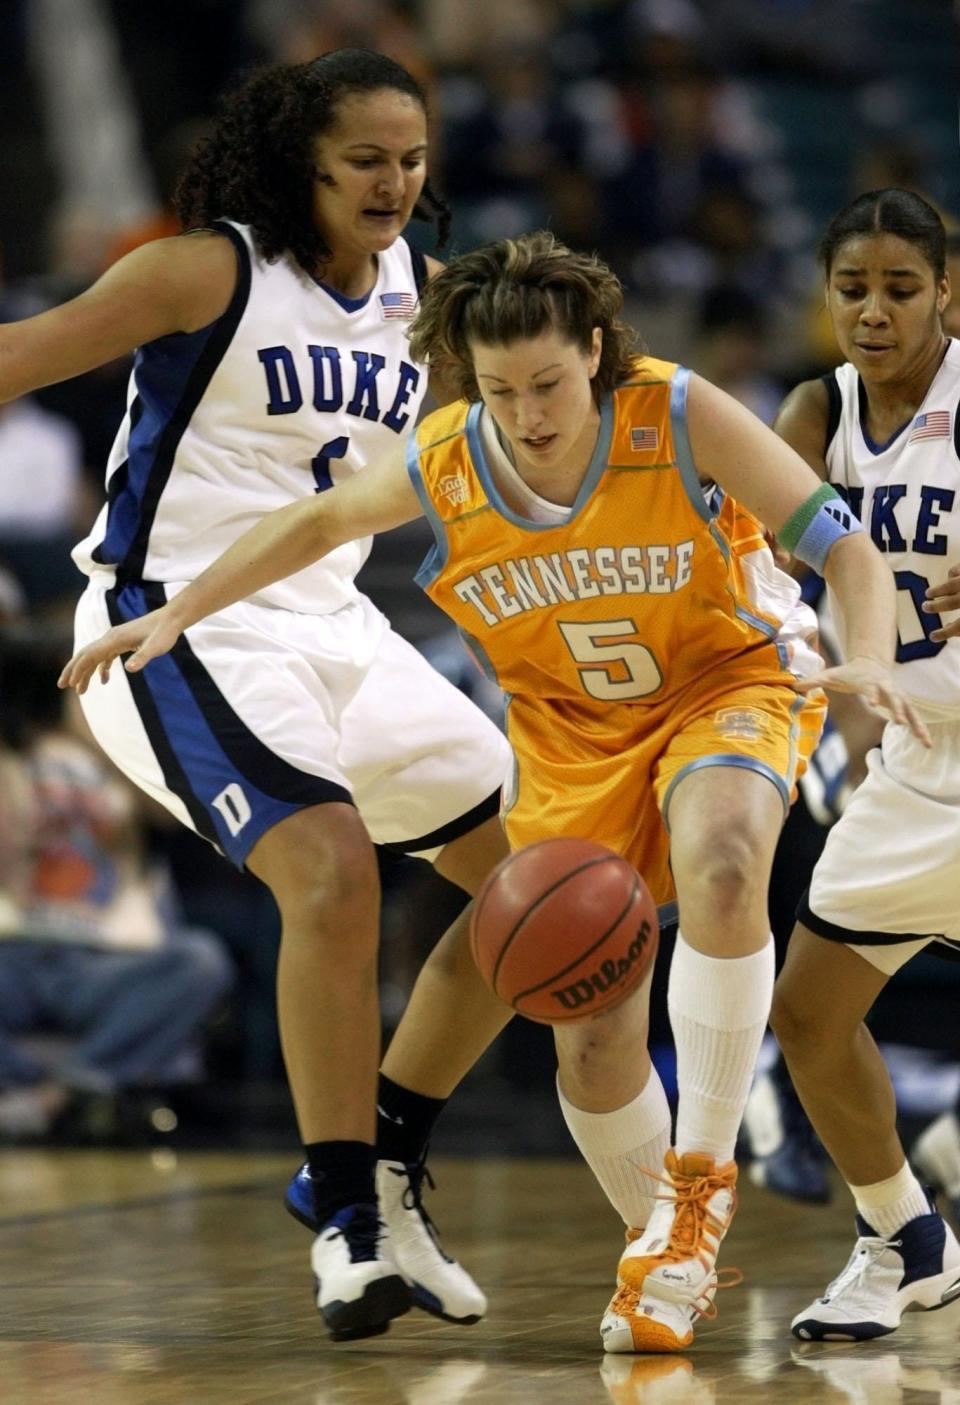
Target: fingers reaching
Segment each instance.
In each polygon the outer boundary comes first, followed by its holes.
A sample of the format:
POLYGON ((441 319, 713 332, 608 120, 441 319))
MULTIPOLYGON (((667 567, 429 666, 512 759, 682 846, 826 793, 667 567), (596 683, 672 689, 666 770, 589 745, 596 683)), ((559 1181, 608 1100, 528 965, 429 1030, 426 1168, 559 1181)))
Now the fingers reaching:
POLYGON ((795 680, 794 686, 801 694, 808 694, 819 689, 836 692, 859 695, 871 712, 907 726, 926 748, 933 744, 928 730, 915 708, 904 695, 889 682, 889 673, 875 664, 852 661, 847 663, 823 670, 809 677, 795 680))
MULTIPOLYGON (((924 614, 937 616, 954 611, 960 611, 960 565, 955 565, 949 570, 947 579, 939 584, 927 587, 921 609, 924 614)), ((929 637, 938 642, 960 636, 960 617, 945 625, 940 623, 930 632, 929 637)))

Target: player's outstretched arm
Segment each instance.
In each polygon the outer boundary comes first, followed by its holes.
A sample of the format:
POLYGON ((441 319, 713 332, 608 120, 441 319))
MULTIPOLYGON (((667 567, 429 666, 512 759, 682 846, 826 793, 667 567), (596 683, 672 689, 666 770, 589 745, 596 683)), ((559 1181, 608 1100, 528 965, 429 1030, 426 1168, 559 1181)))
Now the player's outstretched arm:
POLYGON ((118 261, 89 289, 67 302, 20 321, 0 325, 0 402, 8 401, 41 387, 72 378, 133 351, 137 347, 172 333, 193 331, 219 317, 228 305, 237 280, 237 257, 228 238, 208 231, 154 241, 140 247, 118 261))
POLYGON ((192 624, 304 568, 344 543, 402 525, 422 515, 422 506, 407 473, 402 445, 389 459, 316 496, 274 511, 242 536, 188 586, 160 609, 110 630, 74 655, 60 674, 59 686, 83 693, 96 672, 105 682, 114 659, 129 652, 125 667, 133 673, 173 647, 182 632, 192 624))
MULTIPOLYGON (((823 486, 818 473, 788 444, 730 396, 697 376, 691 376, 688 397, 688 428, 695 461, 700 472, 711 477, 778 535, 823 486)), ((910 728, 924 744, 930 745, 929 734, 913 708, 892 680, 896 638, 896 596, 893 575, 865 532, 857 530, 834 541, 819 568, 834 593, 842 619, 846 662, 795 685, 803 692, 818 687, 859 694, 871 709, 881 709, 910 728)))

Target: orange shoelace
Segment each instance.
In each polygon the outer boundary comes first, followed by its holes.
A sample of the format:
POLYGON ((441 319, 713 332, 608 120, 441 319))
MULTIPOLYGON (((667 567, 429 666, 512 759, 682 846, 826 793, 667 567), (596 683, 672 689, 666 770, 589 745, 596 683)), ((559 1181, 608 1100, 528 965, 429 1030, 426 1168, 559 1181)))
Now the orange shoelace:
MULTIPOLYGON (((664 1262, 679 1262, 695 1257, 708 1272, 713 1272, 715 1290, 735 1287, 744 1280, 742 1271, 732 1266, 718 1271, 712 1270, 711 1259, 700 1247, 704 1231, 709 1228, 720 1239, 729 1227, 738 1204, 736 1188, 718 1173, 688 1177, 678 1173, 672 1176, 665 1176, 644 1166, 638 1168, 651 1179, 669 1188, 670 1194, 658 1194, 656 1200, 674 1202, 675 1210, 669 1245, 657 1257, 664 1262), (710 1214, 708 1207, 709 1199, 720 1189, 727 1189, 731 1196, 730 1210, 723 1224, 710 1214)), ((708 1318, 716 1316, 717 1308, 708 1298, 703 1308, 696 1301, 690 1305, 701 1315, 708 1318)), ((642 1230, 630 1227, 626 1231, 627 1244, 632 1243, 643 1234, 642 1230)))

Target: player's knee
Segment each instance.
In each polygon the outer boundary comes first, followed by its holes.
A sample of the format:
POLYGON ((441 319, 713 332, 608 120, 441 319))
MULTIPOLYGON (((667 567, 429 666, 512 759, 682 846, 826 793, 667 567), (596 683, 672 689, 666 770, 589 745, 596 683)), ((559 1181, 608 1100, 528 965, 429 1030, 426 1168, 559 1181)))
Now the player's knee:
POLYGON ((759 879, 755 847, 744 834, 734 831, 706 847, 693 880, 702 906, 719 920, 736 913, 755 901, 766 886, 759 879))
POLYGON ((353 808, 325 806, 299 816, 296 828, 289 831, 282 844, 277 843, 257 871, 270 887, 280 909, 285 929, 292 925, 343 933, 356 926, 361 927, 379 912, 380 884, 375 852, 363 822, 353 808))
POLYGON ((811 998, 811 992, 800 992, 782 980, 775 985, 770 1016, 770 1026, 780 1047, 787 1058, 813 1060, 829 1049, 829 1033, 817 1012, 817 1001, 811 998))
POLYGON ((642 1058, 647 1047, 649 1022, 648 1018, 647 989, 643 988, 620 1005, 599 1014, 587 1021, 578 1021, 556 1026, 554 1031, 558 1060, 566 1085, 595 1090, 609 1078, 620 1080, 625 1063, 632 1065, 642 1058))

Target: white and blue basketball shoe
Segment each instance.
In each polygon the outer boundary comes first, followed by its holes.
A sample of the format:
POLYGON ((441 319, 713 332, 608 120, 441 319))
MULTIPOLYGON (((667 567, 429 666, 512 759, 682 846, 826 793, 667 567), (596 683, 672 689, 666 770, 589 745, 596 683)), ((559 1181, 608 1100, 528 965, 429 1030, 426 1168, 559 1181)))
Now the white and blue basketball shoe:
MULTIPOLYGON (((470 1325, 480 1321, 487 1311, 487 1298, 465 1269, 441 1248, 436 1229, 422 1202, 424 1180, 432 1189, 433 1181, 423 1162, 411 1165, 382 1160, 377 1163, 376 1184, 380 1216, 389 1233, 391 1254, 408 1285, 414 1305, 436 1317, 462 1325, 470 1325)), ((317 1229, 308 1165, 304 1164, 291 1179, 283 1200, 288 1212, 310 1229, 317 1229)))
POLYGON ((859 1214, 856 1218, 858 1237, 849 1261, 820 1298, 795 1316, 790 1326, 794 1335, 802 1341, 863 1341, 892 1333, 899 1327, 904 1311, 927 1311, 944 1307, 960 1298, 960 1246, 951 1228, 936 1210, 931 1197, 931 1212, 914 1218, 888 1239, 879 1236, 859 1214))

